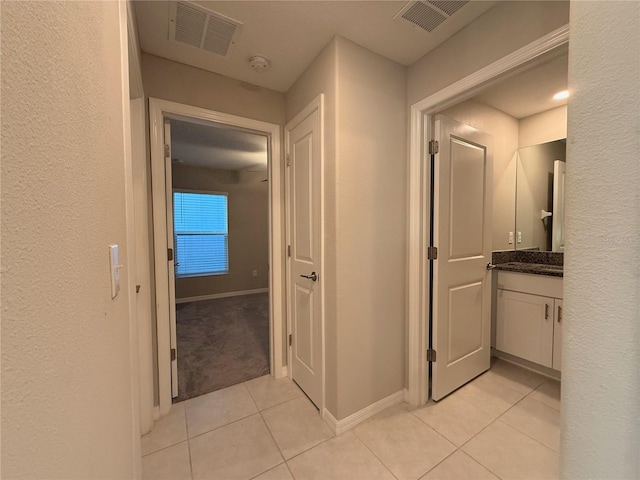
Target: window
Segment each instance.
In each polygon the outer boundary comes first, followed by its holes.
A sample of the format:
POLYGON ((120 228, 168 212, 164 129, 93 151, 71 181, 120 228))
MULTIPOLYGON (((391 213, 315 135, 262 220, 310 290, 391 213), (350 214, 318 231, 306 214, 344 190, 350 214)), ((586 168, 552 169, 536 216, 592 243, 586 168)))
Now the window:
POLYGON ((228 262, 228 199, 226 193, 211 193, 174 191, 173 196, 176 273, 176 277, 202 276, 209 275, 227 274, 229 269, 228 262))

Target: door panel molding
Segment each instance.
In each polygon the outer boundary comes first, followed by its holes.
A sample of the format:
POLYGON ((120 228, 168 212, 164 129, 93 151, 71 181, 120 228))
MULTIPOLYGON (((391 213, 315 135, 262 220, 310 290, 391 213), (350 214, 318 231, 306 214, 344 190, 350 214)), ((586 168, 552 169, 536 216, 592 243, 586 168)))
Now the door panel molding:
MULTIPOLYGON (((293 250, 286 263, 286 282, 287 334, 292 335, 296 329, 295 297, 302 287, 309 293, 307 297, 310 303, 318 295, 319 311, 315 314, 311 303, 307 314, 309 318, 308 333, 311 337, 314 331, 319 332, 319 352, 314 351, 317 345, 307 344, 309 361, 305 362, 300 359, 298 369, 302 375, 299 379, 309 382, 311 378, 319 379, 319 384, 306 394, 315 402, 324 419, 325 411, 325 330, 324 307, 325 303, 324 264, 324 111, 324 94, 320 94, 285 125, 284 141, 288 163, 286 177, 285 195, 286 213, 286 242, 293 250), (298 225, 304 223, 305 218, 298 215, 299 209, 305 207, 308 212, 311 208, 315 192, 318 196, 319 208, 319 221, 315 222, 309 221, 306 226, 309 238, 301 238, 308 251, 299 252, 293 243, 300 232, 294 231, 293 220, 298 225), (310 193, 309 204, 296 201, 295 192, 292 186, 293 176, 299 173, 306 177, 300 179, 308 184, 310 193), (307 151, 301 158, 308 160, 307 168, 297 169, 295 151, 290 151, 292 143, 307 151), (302 286, 293 281, 302 273, 310 275, 311 271, 317 272, 317 281, 305 280, 302 286), (316 121, 317 135, 305 133, 307 128, 312 128, 316 121), (319 164, 317 169, 313 168, 312 160, 317 160, 319 164), (314 173, 319 177, 317 182, 312 181, 314 173), (317 148, 318 159, 314 159, 313 155, 317 148), (304 272, 300 270, 301 265, 306 265, 304 272)), ((294 334, 287 355, 288 374, 293 380, 296 372, 294 358, 298 344, 294 334)))
POLYGON ((430 288, 428 271, 429 267, 426 253, 429 240, 429 214, 431 207, 428 193, 431 180, 430 161, 428 150, 428 142, 434 139, 431 124, 433 115, 437 112, 472 97, 482 88, 502 77, 519 69, 525 64, 530 64, 560 46, 567 44, 569 39, 569 25, 567 24, 531 43, 418 102, 410 107, 410 151, 407 183, 409 192, 408 205, 408 303, 407 307, 408 323, 408 363, 406 401, 415 406, 425 404, 428 398, 428 367, 427 358, 428 336, 428 292, 430 288))
POLYGON ((165 118, 187 118, 199 121, 220 123, 267 136, 269 156, 269 244, 270 350, 270 373, 276 378, 282 377, 285 371, 282 360, 284 308, 282 299, 285 286, 284 281, 284 240, 281 230, 281 226, 284 219, 284 206, 281 200, 282 184, 282 166, 280 129, 278 125, 206 109, 155 98, 149 98, 149 116, 154 237, 155 281, 157 322, 158 368, 158 383, 160 415, 167 415, 172 404, 171 389, 171 341, 169 305, 169 291, 167 251, 167 204, 165 188, 165 170, 163 136, 165 118))

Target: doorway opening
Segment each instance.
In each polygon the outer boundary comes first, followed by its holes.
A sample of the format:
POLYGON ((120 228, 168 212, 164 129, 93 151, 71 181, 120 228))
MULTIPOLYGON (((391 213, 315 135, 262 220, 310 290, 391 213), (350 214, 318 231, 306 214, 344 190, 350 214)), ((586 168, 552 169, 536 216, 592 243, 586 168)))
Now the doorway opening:
MULTIPOLYGON (((431 374, 436 366, 448 367, 467 358, 467 354, 478 349, 477 343, 461 344, 464 348, 452 349, 451 336, 453 331, 448 329, 446 323, 451 321, 451 312, 438 310, 437 300, 430 301, 430 292, 440 282, 447 289, 447 301, 443 298, 439 304, 450 306, 453 294, 464 295, 464 289, 460 289, 458 284, 447 287, 444 277, 438 276, 447 269, 438 269, 433 263, 456 263, 457 259, 443 258, 438 251, 437 258, 430 259, 440 227, 447 228, 436 217, 431 227, 430 211, 437 207, 429 196, 430 188, 435 179, 435 195, 439 195, 437 173, 431 167, 432 156, 438 153, 437 113, 452 116, 451 108, 475 96, 502 81, 550 60, 565 51, 569 36, 568 26, 563 27, 420 101, 411 107, 411 136, 409 170, 409 220, 408 339, 408 354, 409 358, 407 402, 416 406, 425 404, 429 397, 429 391, 439 379, 431 374)), ((477 304, 482 305, 486 300, 486 289, 491 289, 492 296, 496 287, 489 282, 463 283, 470 287, 476 284, 477 296, 485 299, 477 304)), ((475 376, 472 372, 465 380, 464 375, 443 390, 454 389, 471 380, 475 376)), ((478 338, 486 340, 486 327, 473 324, 478 338)), ((466 331, 470 326, 458 321, 457 328, 466 331)), ((463 116, 456 119, 462 123, 471 123, 463 116)), ((494 202, 496 208, 504 207, 504 202, 494 202)), ((493 327, 491 343, 495 345, 495 331, 493 327)), ((494 251, 495 237, 482 242, 491 241, 494 251)), ((486 258, 484 253, 470 257, 486 258)), ((469 305, 469 302, 457 302, 456 305, 469 305)), ((448 377, 441 375, 440 380, 450 381, 448 377)), ((484 266, 477 265, 479 275, 484 266)), ((463 312, 460 318, 468 318, 467 313, 463 312)), ((451 249, 453 245, 448 239, 446 243, 451 249)), ((507 242, 509 229, 503 237, 507 242)), ((484 130, 484 125, 475 126, 484 130)), ((469 336, 462 335, 466 342, 469 336)))
POLYGON ((174 403, 234 385, 269 373, 269 353, 268 210, 268 152, 266 136, 216 123, 206 124, 168 118, 170 133, 171 173, 172 194, 166 201, 172 203, 178 385, 178 395, 172 399, 174 403))
POLYGON ((158 383, 160 415, 166 414, 172 403, 230 386, 268 373, 277 378, 283 376, 283 266, 281 222, 280 126, 157 99, 149 99, 149 112, 151 132, 152 181, 157 322, 158 383))

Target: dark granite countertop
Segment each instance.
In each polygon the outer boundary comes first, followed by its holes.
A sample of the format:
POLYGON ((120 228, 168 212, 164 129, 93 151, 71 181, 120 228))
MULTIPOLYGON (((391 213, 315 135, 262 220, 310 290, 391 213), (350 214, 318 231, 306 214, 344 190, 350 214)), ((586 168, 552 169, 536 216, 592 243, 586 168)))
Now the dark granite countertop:
POLYGON ((513 272, 559 277, 563 277, 563 265, 555 265, 534 263, 514 262, 507 262, 505 263, 501 263, 495 264, 496 270, 508 271, 513 272))

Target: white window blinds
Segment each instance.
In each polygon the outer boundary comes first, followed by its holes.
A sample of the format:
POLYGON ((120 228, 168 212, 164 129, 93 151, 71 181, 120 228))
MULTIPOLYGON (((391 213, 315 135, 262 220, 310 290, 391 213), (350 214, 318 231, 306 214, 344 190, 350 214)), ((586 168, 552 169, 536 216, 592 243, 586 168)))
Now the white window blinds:
POLYGON ((228 199, 226 193, 199 193, 174 191, 173 195, 176 277, 200 276, 222 274, 228 273, 228 199))

